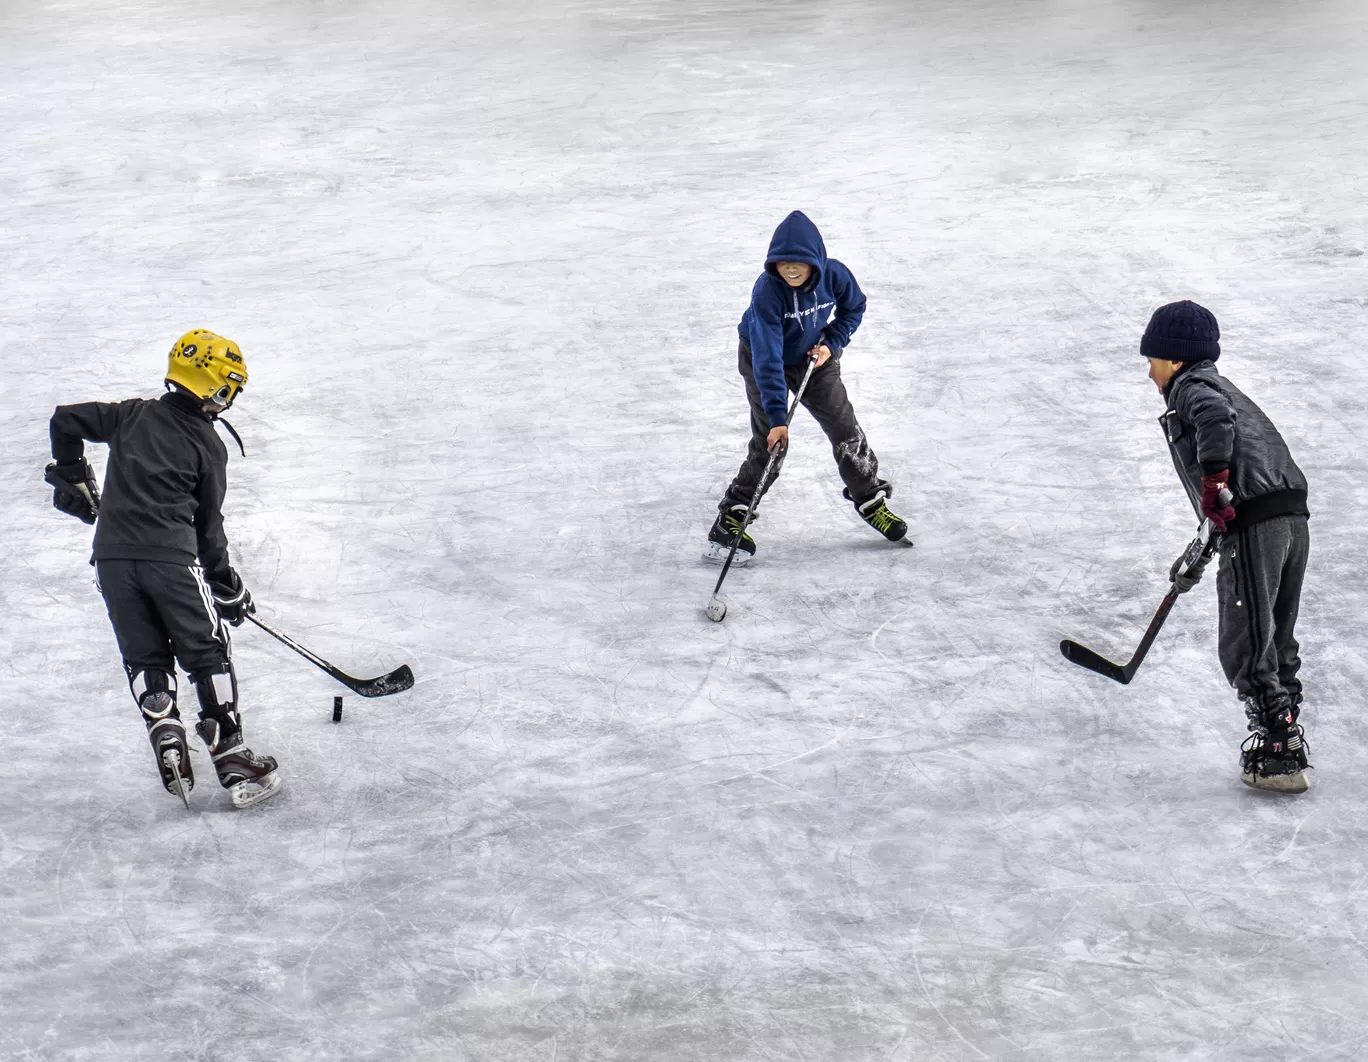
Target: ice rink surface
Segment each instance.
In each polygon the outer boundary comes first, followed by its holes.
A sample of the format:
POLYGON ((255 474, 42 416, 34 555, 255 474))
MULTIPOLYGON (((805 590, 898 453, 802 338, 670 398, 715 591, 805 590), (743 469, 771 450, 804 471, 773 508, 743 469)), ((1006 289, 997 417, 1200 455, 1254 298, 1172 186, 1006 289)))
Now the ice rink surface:
POLYGON ((0 566, 0 1058, 22 1060, 506 1062, 1359 1059, 1368 1054, 1368 775, 1364 591, 1368 8, 1346 2, 828 2, 180 3, 11 0, 0 7, 0 503, 5 514, 0 566), (230 415, 248 449, 231 457, 228 534, 264 617, 358 675, 412 663, 418 686, 329 720, 334 683, 261 633, 244 627, 234 643, 250 740, 280 760, 286 788, 271 804, 234 813, 201 752, 191 815, 161 789, 87 562, 90 529, 52 511, 41 477, 55 403, 159 394, 167 349, 191 327, 211 327, 242 344, 252 381, 230 415), (1216 665, 1213 578, 1182 600, 1133 686, 1117 687, 1060 659, 1061 636, 1123 658, 1135 644, 1195 523, 1167 456, 1137 339, 1155 305, 1186 296, 1210 306, 1223 324, 1222 369, 1273 416, 1312 483, 1312 551, 1301 622, 1315 788, 1303 798, 1273 799, 1238 784, 1243 714, 1216 665), (855 403, 917 545, 890 548, 853 516, 818 428, 800 414, 787 467, 756 526, 760 560, 729 578, 726 623, 702 617, 715 572, 698 560, 705 530, 746 438, 734 330, 775 224, 794 207, 808 212, 866 289, 870 310, 843 363, 855 403))

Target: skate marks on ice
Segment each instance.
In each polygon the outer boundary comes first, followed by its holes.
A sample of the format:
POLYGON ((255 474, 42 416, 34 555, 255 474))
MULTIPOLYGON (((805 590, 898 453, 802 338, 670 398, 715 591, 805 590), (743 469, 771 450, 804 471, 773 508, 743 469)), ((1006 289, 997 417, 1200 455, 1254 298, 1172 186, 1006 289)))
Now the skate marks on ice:
POLYGON ((1294 26, 1271 11, 1219 12, 1198 48, 1178 7, 1147 7, 1143 31, 1078 5, 1050 12, 858 3, 824 25, 823 68, 839 92, 812 91, 813 28, 743 4, 671 9, 632 3, 421 15, 366 7, 296 23, 263 8, 205 24, 161 12, 63 7, 67 36, 7 12, 5 117, 27 147, 0 160, 18 205, 0 492, 19 548, 2 557, 0 624, 11 648, 0 779, 0 1055, 42 1059, 264 1056, 478 1061, 1134 1059, 1363 1055, 1368 918, 1360 642, 1355 417, 1334 414, 1361 393, 1354 257, 1317 252, 1352 244, 1361 70, 1356 26, 1320 6, 1294 26), (301 633, 381 672, 391 649, 424 677, 410 696, 330 725, 328 681, 252 638, 235 642, 250 732, 288 771, 290 791, 256 812, 189 815, 157 785, 100 608, 79 575, 87 543, 32 494, 44 407, 72 398, 40 352, 106 349, 91 390, 142 394, 191 308, 259 350, 243 412, 251 460, 233 464, 233 540, 256 589, 292 612, 356 602, 301 633), (1251 388, 1280 425, 1327 424, 1301 444, 1347 511, 1316 516, 1323 581, 1306 594, 1308 672, 1318 672, 1321 789, 1299 804, 1261 802, 1234 780, 1238 737, 1195 591, 1146 666, 1145 695, 1072 676, 1053 646, 1063 634, 1143 628, 1168 541, 1190 531, 1168 468, 1120 333, 1175 283, 1228 307, 1251 388), (788 211, 794 195, 820 205, 872 301, 847 363, 858 408, 920 545, 896 560, 839 498, 821 433, 801 426, 737 614, 717 628, 698 617, 700 570, 685 565, 744 440, 732 325, 753 270, 758 219, 788 211), (688 299, 661 285, 660 263, 691 261, 688 299), (180 41, 232 60, 187 67, 180 41), (773 186, 795 157, 807 159, 795 186, 773 186), (186 157, 143 165, 168 143, 186 157))

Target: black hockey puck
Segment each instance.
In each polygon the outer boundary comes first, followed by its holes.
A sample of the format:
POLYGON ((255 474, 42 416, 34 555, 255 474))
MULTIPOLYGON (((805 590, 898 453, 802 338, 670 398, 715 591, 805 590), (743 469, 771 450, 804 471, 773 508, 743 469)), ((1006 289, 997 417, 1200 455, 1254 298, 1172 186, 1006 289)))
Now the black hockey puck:
POLYGON ((343 696, 334 696, 333 707, 332 721, 339 724, 342 718, 343 696))

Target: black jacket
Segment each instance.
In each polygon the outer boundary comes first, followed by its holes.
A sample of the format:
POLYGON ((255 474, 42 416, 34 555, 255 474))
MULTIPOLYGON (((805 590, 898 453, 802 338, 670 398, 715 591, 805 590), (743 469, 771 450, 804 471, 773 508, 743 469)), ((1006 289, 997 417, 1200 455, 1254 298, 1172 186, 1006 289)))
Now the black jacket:
POLYGON ((95 531, 92 562, 108 559, 155 560, 187 565, 200 563, 211 581, 229 583, 230 564, 222 514, 226 485, 227 451, 195 398, 173 390, 157 400, 132 399, 118 403, 87 403, 57 407, 50 421, 52 455, 59 464, 79 460, 84 454, 83 440, 108 443, 109 453, 100 512, 95 531))
POLYGON ((1219 373, 1213 361, 1205 360, 1186 365, 1169 383, 1164 392, 1168 409, 1160 419, 1179 476, 1199 517, 1203 475, 1229 468, 1228 484, 1234 496, 1235 518, 1227 527, 1232 531, 1280 515, 1307 514, 1307 481, 1293 459, 1281 435, 1259 407, 1219 373))

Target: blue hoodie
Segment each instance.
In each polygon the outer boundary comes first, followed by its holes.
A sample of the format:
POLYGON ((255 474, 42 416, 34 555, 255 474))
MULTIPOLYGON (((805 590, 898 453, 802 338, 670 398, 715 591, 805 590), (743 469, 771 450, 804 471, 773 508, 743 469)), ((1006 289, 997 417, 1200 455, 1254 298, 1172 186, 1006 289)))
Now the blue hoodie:
POLYGON ((753 287, 750 305, 739 323, 738 333, 751 349, 754 379, 760 391, 763 407, 772 427, 786 425, 788 391, 783 366, 800 363, 811 348, 823 342, 835 352, 846 347, 861 322, 867 302, 850 270, 837 260, 828 258, 819 230, 801 211, 793 211, 775 230, 765 262, 765 269, 753 287), (813 274, 801 288, 790 287, 778 274, 774 264, 781 261, 803 262, 813 266, 813 274))

